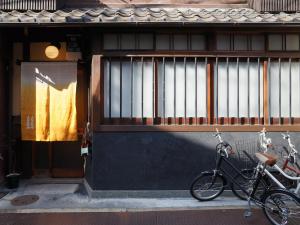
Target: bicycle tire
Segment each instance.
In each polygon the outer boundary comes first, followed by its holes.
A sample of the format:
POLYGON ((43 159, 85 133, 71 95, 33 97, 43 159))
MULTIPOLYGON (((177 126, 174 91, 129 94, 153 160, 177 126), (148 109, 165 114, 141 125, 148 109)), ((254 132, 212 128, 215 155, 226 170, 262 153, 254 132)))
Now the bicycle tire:
POLYGON ((300 223, 300 198, 298 197, 293 193, 289 191, 282 189, 278 189, 276 190, 272 190, 268 192, 266 192, 263 198, 262 202, 264 207, 263 208, 264 213, 270 222, 274 225, 280 225, 284 224, 289 225, 299 225, 300 223))
MULTIPOLYGON (((254 180, 248 180, 244 178, 241 174, 237 174, 234 178, 234 180, 240 184, 246 190, 250 190, 253 186, 253 184, 254 180)), ((264 192, 269 185, 268 183, 269 183, 267 179, 264 177, 263 177, 259 185, 255 195, 257 199, 261 199, 260 198, 264 193, 264 192)), ((239 188, 235 183, 231 182, 230 186, 232 191, 235 196, 242 200, 246 200, 248 199, 248 195, 246 195, 243 191, 239 190, 239 188)), ((254 170, 243 170, 241 173, 245 176, 251 178, 253 177, 254 170)))
POLYGON ((200 201, 209 201, 214 199, 221 195, 225 188, 226 182, 225 178, 219 174, 215 174, 214 172, 206 172, 201 174, 195 178, 190 187, 190 194, 196 199, 200 201), (206 186, 204 186, 203 192, 206 192, 207 196, 204 196, 200 195, 199 190, 201 190, 197 187, 202 183, 205 183, 206 186), (208 180, 207 184, 204 180, 208 180), (213 190, 216 189, 215 191, 213 190))

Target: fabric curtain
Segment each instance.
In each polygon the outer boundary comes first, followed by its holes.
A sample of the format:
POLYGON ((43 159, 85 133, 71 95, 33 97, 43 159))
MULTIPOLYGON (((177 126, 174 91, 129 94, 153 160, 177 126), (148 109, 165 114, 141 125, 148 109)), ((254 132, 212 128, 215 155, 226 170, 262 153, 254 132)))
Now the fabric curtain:
POLYGON ((76 103, 77 69, 77 63, 61 62, 46 62, 36 63, 30 62, 28 63, 22 63, 21 70, 21 124, 22 140, 41 141, 73 141, 77 140, 77 126, 76 103))

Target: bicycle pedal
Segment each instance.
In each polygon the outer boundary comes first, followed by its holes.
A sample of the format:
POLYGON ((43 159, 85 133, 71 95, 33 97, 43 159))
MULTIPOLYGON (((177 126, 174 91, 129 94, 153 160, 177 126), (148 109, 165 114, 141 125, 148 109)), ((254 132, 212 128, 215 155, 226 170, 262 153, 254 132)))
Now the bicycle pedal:
POLYGON ((246 210, 244 213, 244 217, 247 218, 251 217, 252 216, 252 212, 250 210, 246 210))

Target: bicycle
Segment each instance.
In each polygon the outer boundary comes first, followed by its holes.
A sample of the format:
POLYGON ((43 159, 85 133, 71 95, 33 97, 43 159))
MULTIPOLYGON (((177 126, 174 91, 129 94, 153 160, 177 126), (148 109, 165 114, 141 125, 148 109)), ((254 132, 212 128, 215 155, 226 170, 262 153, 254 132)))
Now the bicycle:
MULTIPOLYGON (((228 159, 229 155, 233 153, 232 148, 228 143, 223 141, 219 131, 214 136, 219 139, 219 143, 216 147, 218 157, 216 163, 215 170, 202 172, 201 174, 194 179, 190 188, 191 195, 196 199, 200 201, 208 201, 217 198, 224 191, 228 178, 232 183, 236 183, 239 187, 248 197, 248 203, 249 207, 245 214, 246 218, 251 215, 251 202, 253 202, 257 205, 262 208, 266 216, 271 223, 275 225, 291 224, 300 225, 300 199, 294 194, 284 189, 280 189, 270 190, 266 188, 263 194, 259 197, 255 194, 265 173, 268 173, 265 166, 274 166, 278 159, 265 153, 256 153, 260 162, 256 168, 253 186, 251 190, 247 190, 234 180, 234 177, 221 166, 225 162, 227 166, 231 167, 234 171, 242 176, 246 179, 250 179, 244 176, 228 159)), ((277 180, 271 174, 271 179, 277 180)))
MULTIPOLYGON (((270 173, 274 176, 276 176, 276 179, 280 181, 281 186, 279 185, 280 188, 291 189, 295 186, 295 182, 297 182, 296 187, 293 191, 295 194, 300 195, 300 177, 290 176, 284 171, 288 170, 294 172, 299 176, 300 172, 297 168, 290 166, 289 163, 296 164, 296 157, 297 151, 294 146, 291 142, 289 134, 286 134, 282 134, 283 138, 288 141, 288 143, 290 150, 288 155, 285 160, 283 164, 282 169, 277 165, 274 166, 274 170, 270 173)), ((253 169, 243 170, 242 173, 249 179, 244 179, 244 177, 238 174, 233 178, 246 189, 252 187, 253 180, 255 168, 253 169)), ((268 144, 263 145, 264 153, 268 152, 268 148, 272 147, 271 139, 267 138, 266 139, 265 130, 260 132, 260 137, 264 137, 259 141, 268 144)), ((271 187, 272 185, 278 186, 278 183, 274 182, 272 183, 268 177, 269 176, 264 176, 259 190, 263 190, 267 187, 271 187)), ((247 196, 241 191, 236 187, 234 183, 231 183, 231 187, 232 191, 236 196, 242 200, 247 200, 247 196)), ((248 158, 254 162, 254 160, 251 156, 246 154, 248 158)))

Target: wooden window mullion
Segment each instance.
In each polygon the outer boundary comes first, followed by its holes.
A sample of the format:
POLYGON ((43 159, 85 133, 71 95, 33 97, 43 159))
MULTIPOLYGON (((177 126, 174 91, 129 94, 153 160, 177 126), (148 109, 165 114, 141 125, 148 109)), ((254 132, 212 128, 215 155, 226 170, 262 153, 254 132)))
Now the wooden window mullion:
POLYGON ((207 71, 206 77, 207 76, 207 113, 207 120, 209 124, 213 124, 214 122, 214 85, 213 68, 213 63, 209 62, 206 66, 207 67, 206 71, 207 71))
POLYGON ((264 125, 270 125, 269 114, 270 116, 269 107, 269 92, 268 75, 268 67, 269 69, 268 61, 264 61, 263 64, 263 101, 264 121, 264 125))

